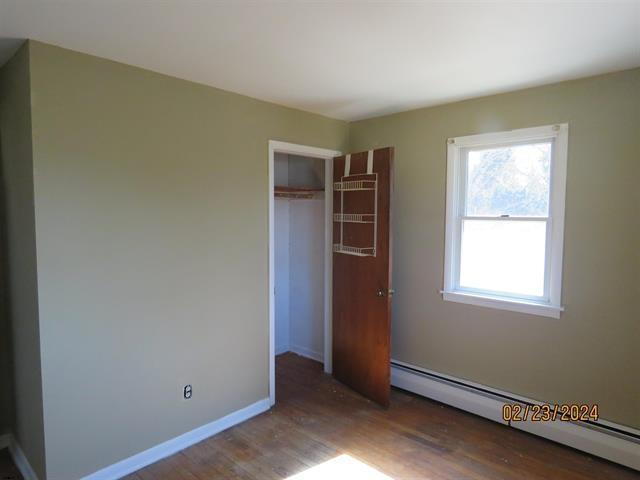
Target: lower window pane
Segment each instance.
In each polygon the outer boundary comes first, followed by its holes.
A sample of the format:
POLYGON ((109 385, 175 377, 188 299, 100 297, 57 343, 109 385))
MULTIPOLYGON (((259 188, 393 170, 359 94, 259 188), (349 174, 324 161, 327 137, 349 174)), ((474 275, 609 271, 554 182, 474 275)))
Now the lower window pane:
POLYGON ((545 245, 546 229, 546 221, 515 221, 463 220, 462 233, 460 274, 460 287, 531 296, 543 296, 544 292, 545 245))

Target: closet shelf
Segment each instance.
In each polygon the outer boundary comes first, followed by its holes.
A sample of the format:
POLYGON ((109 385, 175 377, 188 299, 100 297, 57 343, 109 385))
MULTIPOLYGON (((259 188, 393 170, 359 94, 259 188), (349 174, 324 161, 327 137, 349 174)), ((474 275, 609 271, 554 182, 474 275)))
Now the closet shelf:
POLYGON ((309 199, 314 198, 315 194, 319 192, 324 192, 324 188, 304 187, 274 186, 274 196, 280 198, 305 199, 309 199))
POLYGON ((353 223, 374 224, 376 215, 374 214, 355 214, 335 213, 333 216, 333 220, 336 222, 349 223, 353 223))
POLYGON ((333 253, 340 253, 358 256, 364 257, 367 256, 375 256, 375 247, 365 247, 365 248, 349 246, 338 244, 333 244, 333 253))
POLYGON ((351 181, 334 182, 334 191, 352 191, 371 190, 375 190, 377 181, 375 180, 355 180, 351 181))

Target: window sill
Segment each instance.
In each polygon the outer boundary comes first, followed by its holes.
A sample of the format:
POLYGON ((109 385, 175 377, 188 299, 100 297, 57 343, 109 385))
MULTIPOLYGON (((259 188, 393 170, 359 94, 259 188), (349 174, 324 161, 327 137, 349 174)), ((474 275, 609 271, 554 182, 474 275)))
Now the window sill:
POLYGON ((564 307, 531 301, 514 299, 503 297, 496 297, 474 293, 458 291, 441 291, 444 300, 497 309, 506 310, 535 315, 556 318, 560 318, 560 315, 564 307))

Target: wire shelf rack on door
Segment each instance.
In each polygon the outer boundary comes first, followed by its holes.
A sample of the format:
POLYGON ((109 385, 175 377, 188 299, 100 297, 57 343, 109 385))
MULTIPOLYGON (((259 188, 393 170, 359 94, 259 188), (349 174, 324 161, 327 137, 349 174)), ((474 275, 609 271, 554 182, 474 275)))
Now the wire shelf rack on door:
POLYGON ((340 192, 340 210, 332 216, 334 221, 339 224, 339 242, 333 245, 333 252, 364 257, 369 256, 376 257, 377 235, 377 201, 378 179, 376 173, 368 173, 341 177, 341 182, 334 182, 334 191, 340 192), (359 209, 373 211, 373 213, 345 213, 345 203, 355 202, 355 197, 348 198, 351 195, 366 195, 358 198, 359 209), (364 235, 366 240, 362 241, 363 246, 345 245, 345 238, 354 238, 357 232, 360 241, 364 235), (366 230, 350 230, 351 235, 345 235, 345 230, 358 228, 366 230), (348 225, 352 224, 365 224, 359 227, 348 225), (353 177, 362 177, 364 176, 374 178, 364 178, 353 179, 353 177), (372 193, 349 193, 362 191, 370 192, 372 193), (369 229, 365 229, 366 225, 370 225, 369 229), (346 202, 344 196, 348 197, 346 202))
POLYGON ((343 181, 334 183, 334 191, 353 191, 372 190, 376 190, 377 186, 377 180, 359 180, 345 181, 343 176, 343 181))
POLYGON ((358 247, 354 247, 335 244, 333 250, 336 253, 340 253, 358 256, 375 256, 375 248, 371 247, 362 248, 358 247))
POLYGON ((375 223, 375 214, 351 214, 336 213, 334 216, 334 222, 357 223, 375 223))

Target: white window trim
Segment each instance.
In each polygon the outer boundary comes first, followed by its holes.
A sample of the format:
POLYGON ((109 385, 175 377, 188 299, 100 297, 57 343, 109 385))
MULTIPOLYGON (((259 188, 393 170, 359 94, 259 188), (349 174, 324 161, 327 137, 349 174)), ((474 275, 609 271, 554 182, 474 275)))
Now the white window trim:
POLYGON ((445 254, 443 300, 555 318, 559 318, 563 308, 561 304, 561 290, 567 159, 568 134, 568 123, 452 138, 448 139, 445 254), (461 189, 462 149, 505 144, 544 140, 554 139, 551 167, 551 185, 547 240, 548 255, 546 269, 548 282, 547 291, 548 301, 537 301, 518 297, 502 296, 462 289, 456 287, 459 264, 460 236, 457 226, 460 213, 461 189))

